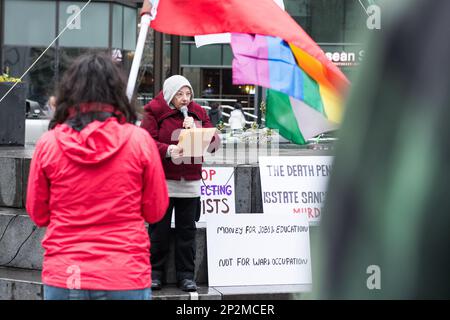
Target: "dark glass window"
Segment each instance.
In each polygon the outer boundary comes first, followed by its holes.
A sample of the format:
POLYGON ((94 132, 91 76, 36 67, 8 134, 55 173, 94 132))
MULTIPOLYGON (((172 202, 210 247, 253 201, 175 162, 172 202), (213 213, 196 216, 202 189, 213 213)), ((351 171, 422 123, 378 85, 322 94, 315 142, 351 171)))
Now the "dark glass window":
POLYGON ((218 69, 203 69, 202 71, 203 75, 202 80, 202 97, 207 98, 207 97, 214 98, 218 98, 220 95, 221 88, 220 87, 221 82, 220 75, 220 70, 218 69))
MULTIPOLYGON (((38 102, 43 108, 48 98, 54 92, 54 84, 56 64, 55 61, 55 49, 50 48, 23 79, 27 94, 27 99, 28 99, 38 102)), ((8 71, 11 76, 19 78, 30 65, 35 62, 40 55, 41 55, 45 48, 39 47, 13 46, 4 46, 3 51, 3 61, 4 69, 8 71)))
MULTIPOLYGON (((154 72, 153 68, 154 56, 154 31, 151 27, 148 32, 147 38, 140 66, 140 69, 136 85, 138 94, 137 98, 138 100, 138 106, 142 108, 146 104, 154 97, 154 72)), ((129 50, 128 55, 129 63, 124 62, 129 65, 126 70, 130 70, 133 57, 133 52, 129 50)))
POLYGON ((171 72, 171 39, 170 35, 164 34, 163 35, 164 46, 163 49, 163 80, 164 80, 172 75, 171 72))
MULTIPOLYGON (((287 11, 302 28, 318 43, 342 43, 359 41, 360 32, 365 29, 365 21, 366 13, 358 0, 285 0, 284 2, 287 11)), ((363 0, 366 4, 367 0, 363 0)))
MULTIPOLYGON (((136 43, 137 17, 137 9, 121 5, 97 1, 90 4, 58 40, 51 49, 46 52, 23 79, 27 94, 27 99, 32 100, 44 106, 49 96, 53 93, 57 83, 74 58, 88 51, 93 51, 115 49, 116 52, 120 51, 122 58, 121 64, 125 73, 129 73, 136 43), (113 9, 112 20, 109 13, 110 4, 113 9), (109 49, 109 42, 110 38, 112 43, 109 49), (111 34, 109 27, 112 23, 111 34)), ((86 3, 85 1, 59 1, 59 12, 57 12, 57 1, 11 0, 4 0, 4 20, 0 21, 4 29, 2 60, 3 71, 7 70, 11 76, 20 77, 35 61, 56 36, 76 15, 86 3), (55 26, 58 18, 59 25, 55 26)))

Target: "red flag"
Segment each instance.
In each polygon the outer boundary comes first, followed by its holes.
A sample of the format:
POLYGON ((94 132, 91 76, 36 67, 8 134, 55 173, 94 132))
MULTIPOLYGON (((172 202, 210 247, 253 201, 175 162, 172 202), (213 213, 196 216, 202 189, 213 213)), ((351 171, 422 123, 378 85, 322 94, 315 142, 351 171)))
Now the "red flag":
POLYGON ((227 32, 259 34, 277 36, 289 42, 294 42, 298 41, 306 34, 296 22, 272 0, 160 0, 156 19, 151 23, 151 27, 158 31, 165 33, 188 36, 227 32))

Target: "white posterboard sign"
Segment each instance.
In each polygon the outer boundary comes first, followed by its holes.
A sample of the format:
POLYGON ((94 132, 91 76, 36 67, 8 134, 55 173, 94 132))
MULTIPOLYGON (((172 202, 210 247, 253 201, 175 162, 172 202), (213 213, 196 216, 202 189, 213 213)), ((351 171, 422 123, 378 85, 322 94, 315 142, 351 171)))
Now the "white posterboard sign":
POLYGON ((235 196, 234 173, 234 167, 203 167, 202 172, 202 179, 203 181, 200 186, 201 204, 201 209, 200 222, 206 222, 205 215, 223 215, 227 216, 235 213, 235 196))
POLYGON ((322 209, 326 196, 329 176, 331 172, 333 156, 302 156, 300 157, 259 157, 259 163, 263 208, 264 213, 271 214, 277 214, 280 212, 289 212, 295 214, 306 215, 310 223, 315 224, 319 224, 322 209))
MULTIPOLYGON (((201 201, 200 216, 199 222, 206 223, 206 215, 222 215, 227 216, 235 214, 235 200, 234 167, 207 167, 203 166, 201 176, 203 181, 200 182, 200 199, 201 201)), ((175 215, 173 211, 171 221, 173 226, 175 223, 175 215)))
POLYGON ((208 275, 209 286, 238 286, 261 285, 312 284, 310 253, 309 226, 305 215, 280 214, 276 215, 254 214, 238 214, 226 217, 219 215, 207 215, 207 241, 208 275))

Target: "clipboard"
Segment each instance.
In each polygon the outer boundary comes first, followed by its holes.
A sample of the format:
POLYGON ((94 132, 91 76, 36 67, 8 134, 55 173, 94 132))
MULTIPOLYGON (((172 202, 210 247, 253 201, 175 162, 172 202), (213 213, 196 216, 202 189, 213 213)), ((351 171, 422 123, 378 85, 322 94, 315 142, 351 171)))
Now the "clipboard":
POLYGON ((216 128, 193 128, 191 129, 184 129, 180 132, 178 145, 183 149, 183 157, 201 157, 205 154, 206 150, 210 144, 213 137, 216 132, 216 128))

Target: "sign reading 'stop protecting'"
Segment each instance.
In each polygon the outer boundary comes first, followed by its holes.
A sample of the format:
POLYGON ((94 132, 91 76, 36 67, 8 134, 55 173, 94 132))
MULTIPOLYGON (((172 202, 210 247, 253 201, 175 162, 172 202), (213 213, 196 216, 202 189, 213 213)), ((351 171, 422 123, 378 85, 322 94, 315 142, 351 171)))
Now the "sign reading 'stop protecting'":
POLYGON ((275 215, 255 214, 236 214, 231 216, 213 215, 207 215, 207 241, 208 275, 209 286, 234 286, 302 284, 308 285, 312 283, 310 254, 309 227, 306 216, 286 214, 275 215))
POLYGON ((201 211, 200 222, 206 221, 206 215, 230 215, 235 213, 235 196, 234 173, 234 167, 204 167, 201 174, 203 182, 200 186, 201 204, 201 211))
MULTIPOLYGON (((235 195, 234 172, 234 167, 210 167, 204 166, 201 173, 202 180, 200 184, 200 198, 201 202, 199 222, 206 223, 206 215, 223 215, 227 216, 235 214, 235 195)), ((173 213, 172 218, 172 224, 175 224, 175 216, 173 213)))
POLYGON ((322 208, 326 197, 328 181, 331 171, 333 156, 303 156, 301 157, 260 157, 259 160, 263 208, 264 213, 271 214, 277 214, 281 212, 286 212, 294 214, 302 214, 306 215, 310 223, 317 223, 320 221, 322 208))

